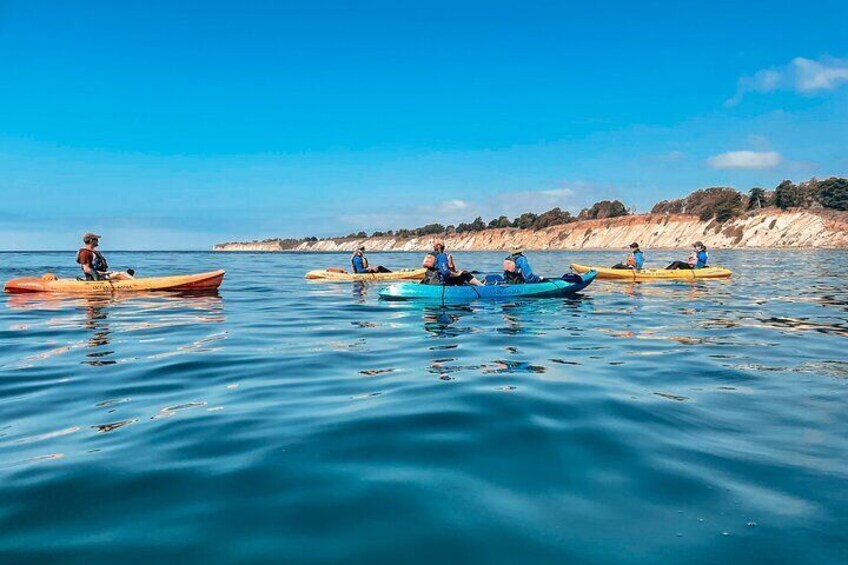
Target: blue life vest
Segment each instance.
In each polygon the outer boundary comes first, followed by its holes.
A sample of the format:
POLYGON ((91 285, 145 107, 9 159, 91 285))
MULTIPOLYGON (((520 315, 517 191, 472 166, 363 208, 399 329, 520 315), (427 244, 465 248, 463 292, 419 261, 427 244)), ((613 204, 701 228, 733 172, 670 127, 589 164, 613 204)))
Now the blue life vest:
POLYGON ((638 250, 633 252, 634 259, 635 263, 635 268, 640 271, 644 265, 644 256, 642 250, 638 250))
POLYGON ((367 273, 367 262, 362 255, 356 254, 351 258, 351 263, 354 273, 367 273))
POLYGON ((696 264, 694 268, 703 268, 707 267, 708 258, 708 254, 705 250, 697 251, 697 260, 696 264))
POLYGON ((525 282, 529 283, 538 282, 542 279, 534 274, 527 258, 521 253, 515 253, 506 258, 505 262, 513 262, 515 266, 515 271, 513 272, 505 271, 504 275, 507 281, 513 282, 525 282))
POLYGON ((451 270, 449 264, 449 256, 445 253, 440 253, 436 255, 435 268, 439 275, 442 280, 443 280, 451 274, 451 270))

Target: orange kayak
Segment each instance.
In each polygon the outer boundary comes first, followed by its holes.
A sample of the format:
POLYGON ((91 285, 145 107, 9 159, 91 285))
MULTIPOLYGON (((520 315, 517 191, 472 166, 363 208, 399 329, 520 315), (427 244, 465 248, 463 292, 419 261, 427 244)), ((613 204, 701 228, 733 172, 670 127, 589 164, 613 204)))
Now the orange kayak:
POLYGON ((220 270, 205 273, 159 277, 139 278, 129 280, 105 281, 85 281, 74 279, 63 279, 48 275, 15 279, 8 281, 3 288, 6 293, 23 293, 46 292, 92 295, 99 295, 123 292, 166 291, 177 291, 188 292, 211 291, 217 289, 222 282, 225 271, 220 270))

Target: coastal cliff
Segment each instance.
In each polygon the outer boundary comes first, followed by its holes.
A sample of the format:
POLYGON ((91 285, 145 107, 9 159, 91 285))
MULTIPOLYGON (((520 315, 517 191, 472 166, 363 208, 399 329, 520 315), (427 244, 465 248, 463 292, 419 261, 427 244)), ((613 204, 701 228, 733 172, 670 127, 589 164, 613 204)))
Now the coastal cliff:
MULTIPOLYGON (((541 229, 495 228, 475 232, 455 233, 440 236, 451 250, 506 250, 517 243, 534 250, 619 249, 634 241, 639 242, 643 247, 656 249, 686 247, 698 239, 710 248, 848 248, 848 213, 825 210, 783 210, 771 208, 737 217, 722 224, 715 220, 703 221, 696 216, 684 214, 654 214, 630 215, 606 219, 580 221, 541 229)), ((363 244, 370 251, 421 251, 429 249, 433 235, 419 237, 401 238, 393 237, 335 238, 313 241, 269 240, 258 242, 234 242, 217 244, 212 248, 216 251, 286 251, 309 252, 351 252, 363 244)))

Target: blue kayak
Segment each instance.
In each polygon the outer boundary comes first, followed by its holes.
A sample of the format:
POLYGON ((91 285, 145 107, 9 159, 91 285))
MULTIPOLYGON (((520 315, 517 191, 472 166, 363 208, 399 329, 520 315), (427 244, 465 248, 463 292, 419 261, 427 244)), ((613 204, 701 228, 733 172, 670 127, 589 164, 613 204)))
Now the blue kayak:
POLYGON ((567 296, 581 291, 594 281, 596 274, 594 270, 580 275, 574 274, 564 275, 563 279, 547 279, 537 283, 513 284, 487 284, 483 286, 452 286, 412 283, 407 282, 392 284, 379 292, 379 298, 389 300, 421 300, 445 303, 459 303, 482 299, 548 298, 567 296))

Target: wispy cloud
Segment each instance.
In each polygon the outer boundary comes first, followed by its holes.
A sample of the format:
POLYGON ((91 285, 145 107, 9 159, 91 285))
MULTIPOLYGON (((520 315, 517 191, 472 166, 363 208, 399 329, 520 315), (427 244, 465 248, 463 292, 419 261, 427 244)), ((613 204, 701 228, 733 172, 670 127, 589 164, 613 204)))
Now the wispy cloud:
POLYGON ((440 203, 436 206, 436 210, 442 213, 450 213, 467 210, 471 205, 466 201, 458 199, 448 200, 440 203))
POLYGON ((778 152, 772 151, 759 151, 742 150, 740 151, 733 151, 720 154, 710 157, 707 161, 710 166, 716 169, 767 169, 772 168, 778 165, 782 162, 782 157, 778 152))
POLYGON ((479 216, 488 221, 501 215, 513 218, 525 212, 541 213, 556 207, 575 213, 590 203, 608 196, 609 190, 590 183, 577 182, 564 186, 549 189, 496 193, 482 199, 466 200, 448 200, 432 205, 418 205, 382 210, 377 209, 363 214, 353 214, 346 216, 346 225, 342 227, 342 231, 358 230, 391 229, 402 227, 410 228, 436 222, 447 225, 470 221, 479 216))
POLYGON ((741 102, 745 95, 753 92, 766 93, 780 90, 793 91, 802 94, 813 94, 835 89, 844 83, 848 83, 848 60, 840 59, 828 56, 824 56, 816 60, 809 59, 802 57, 797 57, 788 64, 778 67, 760 70, 752 75, 743 77, 739 80, 736 94, 724 103, 728 106, 734 106, 741 102))

